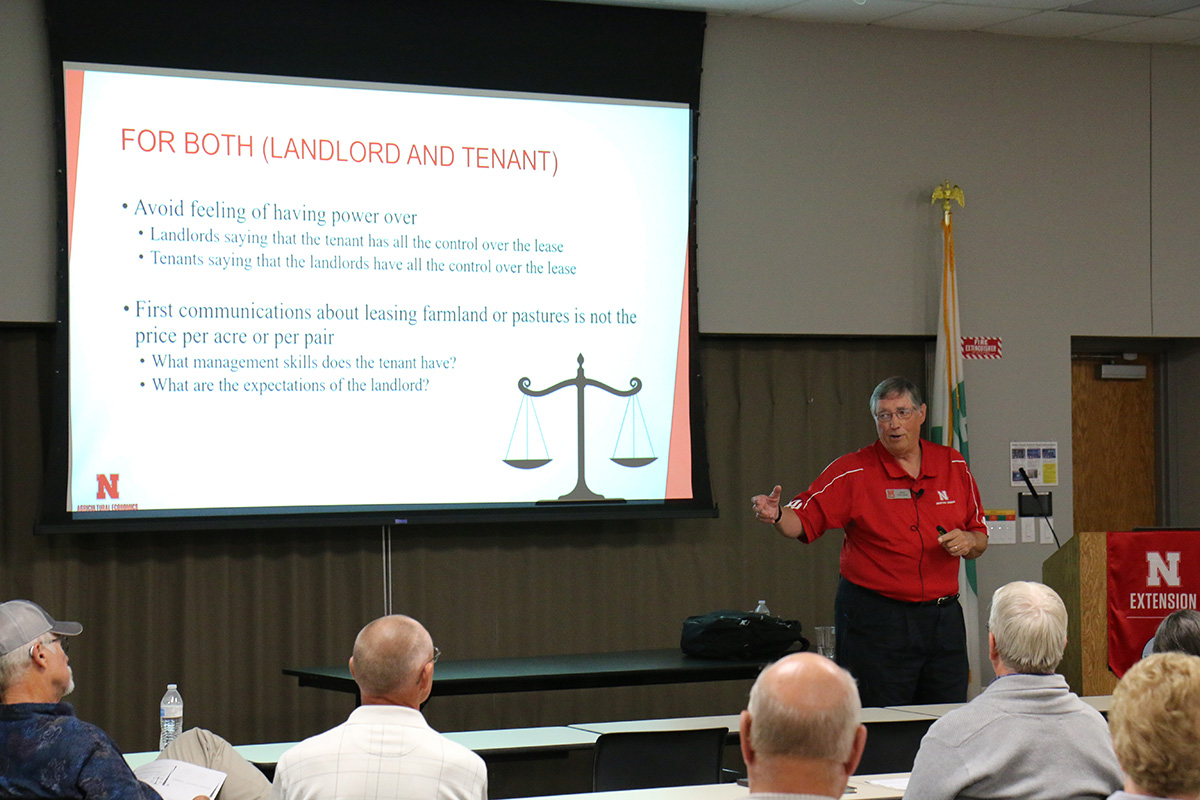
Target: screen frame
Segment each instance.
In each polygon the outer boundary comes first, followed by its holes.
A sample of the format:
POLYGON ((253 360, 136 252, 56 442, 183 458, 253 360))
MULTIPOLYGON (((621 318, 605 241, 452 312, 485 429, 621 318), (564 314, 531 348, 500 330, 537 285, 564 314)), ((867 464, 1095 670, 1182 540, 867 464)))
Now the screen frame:
POLYGON ((495 3, 460 0, 392 3, 379 0, 352 0, 333 9, 317 0, 304 0, 289 6, 291 39, 283 42, 271 35, 277 6, 264 0, 173 5, 141 0, 102 10, 80 0, 46 0, 56 115, 58 162, 58 296, 55 353, 55 385, 46 488, 38 534, 455 523, 716 517, 709 476, 699 366, 696 264, 696 194, 695 161, 704 14, 530 1, 495 3), (686 308, 692 499, 663 501, 434 505, 346 511, 327 506, 305 511, 260 509, 128 516, 77 515, 67 510, 69 427, 66 158, 63 79, 63 63, 82 61, 147 67, 300 77, 686 103, 691 111, 686 308), (377 55, 399 30, 407 59, 380 59, 377 55), (517 33, 500 46, 493 31, 508 24, 517 33), (476 55, 458 60, 432 57, 445 50, 476 55), (520 63, 531 62, 521 70, 498 68, 502 63, 520 63), (321 58, 297 58, 294 51, 323 54, 321 58), (527 54, 537 41, 544 45, 531 60, 527 54))

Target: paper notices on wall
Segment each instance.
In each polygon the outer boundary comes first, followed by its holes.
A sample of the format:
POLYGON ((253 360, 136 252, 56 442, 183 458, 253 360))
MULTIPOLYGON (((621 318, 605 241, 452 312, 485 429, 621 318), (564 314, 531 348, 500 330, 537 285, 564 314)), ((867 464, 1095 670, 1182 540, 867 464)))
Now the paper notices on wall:
POLYGON ((1010 442, 1010 466, 1011 486, 1022 487, 1026 484, 1018 471, 1023 467, 1033 486, 1058 486, 1057 473, 1058 463, 1057 442, 1010 442))

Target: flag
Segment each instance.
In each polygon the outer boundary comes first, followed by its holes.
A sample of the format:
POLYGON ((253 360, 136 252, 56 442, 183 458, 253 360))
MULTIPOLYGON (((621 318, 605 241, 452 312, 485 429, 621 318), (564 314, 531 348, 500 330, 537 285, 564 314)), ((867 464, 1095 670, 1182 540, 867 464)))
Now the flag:
POLYGON ((952 225, 952 217, 948 209, 943 217, 944 258, 935 359, 934 378, 931 389, 930 404, 930 437, 932 441, 956 448, 969 461, 963 365, 952 225))
MULTIPOLYGON (((943 200, 943 220, 944 258, 933 382, 931 386, 929 424, 931 441, 953 447, 959 451, 969 463, 965 386, 963 374, 962 339, 960 330, 956 270, 950 201, 955 198, 962 204, 963 198, 961 190, 947 183, 934 192, 934 201, 943 200)), ((972 697, 981 691, 978 586, 975 560, 960 559, 960 601, 964 616, 970 676, 969 692, 972 697)))

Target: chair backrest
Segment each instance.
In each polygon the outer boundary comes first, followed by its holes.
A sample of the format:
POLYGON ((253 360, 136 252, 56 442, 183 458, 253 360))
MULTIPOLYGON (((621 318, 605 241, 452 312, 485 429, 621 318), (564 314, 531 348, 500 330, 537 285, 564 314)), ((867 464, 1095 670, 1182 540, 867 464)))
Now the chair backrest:
POLYGON ((728 736, 727 727, 693 730, 633 732, 601 734, 594 745, 593 791, 607 791, 720 783, 723 753, 728 736))

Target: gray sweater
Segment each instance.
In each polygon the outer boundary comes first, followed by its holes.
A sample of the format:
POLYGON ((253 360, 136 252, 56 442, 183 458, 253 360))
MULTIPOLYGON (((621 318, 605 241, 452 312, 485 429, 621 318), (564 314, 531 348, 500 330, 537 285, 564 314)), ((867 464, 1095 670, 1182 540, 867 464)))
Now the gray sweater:
POLYGON ((913 800, 929 800, 1018 798, 1022 800, 1068 800, 1076 798, 1103 800, 1123 786, 1122 774, 1112 747, 1108 726, 1101 714, 1072 694, 1062 676, 1015 674, 998 678, 971 702, 936 721, 922 740, 904 797, 913 800))

